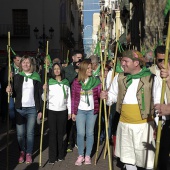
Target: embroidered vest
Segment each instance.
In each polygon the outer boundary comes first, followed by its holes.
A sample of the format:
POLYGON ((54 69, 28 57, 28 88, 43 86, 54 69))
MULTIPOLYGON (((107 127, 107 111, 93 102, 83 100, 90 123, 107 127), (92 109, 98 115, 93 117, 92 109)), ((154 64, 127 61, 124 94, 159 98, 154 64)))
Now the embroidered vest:
MULTIPOLYGON (((143 77, 140 80, 138 86, 136 95, 138 102, 140 110, 140 112, 142 119, 146 119, 152 115, 154 114, 154 107, 152 94, 154 75, 152 74, 151 76, 143 77), (142 108, 142 93, 144 93, 144 99, 145 109, 142 108)), ((126 84, 126 76, 124 76, 124 73, 120 73, 118 79, 118 90, 119 88, 118 95, 116 109, 117 112, 120 113, 121 113, 122 104, 127 91, 126 84)))

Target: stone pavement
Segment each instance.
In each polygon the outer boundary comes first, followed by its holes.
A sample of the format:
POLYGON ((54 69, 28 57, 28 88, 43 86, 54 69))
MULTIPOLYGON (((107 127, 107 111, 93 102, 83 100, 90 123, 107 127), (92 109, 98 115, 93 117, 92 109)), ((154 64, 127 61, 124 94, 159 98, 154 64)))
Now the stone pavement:
MULTIPOLYGON (((104 145, 100 146, 99 154, 99 158, 96 166, 94 163, 95 155, 93 155, 92 160, 92 165, 88 165, 76 166, 74 164, 78 155, 77 150, 77 148, 74 148, 73 152, 67 154, 64 161, 58 162, 57 162, 53 165, 49 165, 47 164, 48 160, 48 130, 47 125, 45 122, 44 131, 43 143, 42 154, 42 163, 40 168, 39 165, 39 152, 40 136, 35 136, 35 141, 33 157, 34 161, 32 164, 28 164, 22 163, 23 164, 18 164, 18 158, 19 154, 17 140, 16 135, 16 131, 10 131, 9 140, 9 150, 8 155, 9 163, 8 170, 56 170, 80 170, 78 169, 85 170, 90 170, 88 169, 95 170, 108 170, 108 158, 106 155, 106 159, 103 159, 103 152, 104 145)), ((1 123, 0 126, 0 170, 7 170, 7 162, 6 164, 7 156, 7 146, 6 127, 5 125, 1 123)), ((116 162, 113 162, 113 170, 119 170, 121 169, 116 166, 116 162)))

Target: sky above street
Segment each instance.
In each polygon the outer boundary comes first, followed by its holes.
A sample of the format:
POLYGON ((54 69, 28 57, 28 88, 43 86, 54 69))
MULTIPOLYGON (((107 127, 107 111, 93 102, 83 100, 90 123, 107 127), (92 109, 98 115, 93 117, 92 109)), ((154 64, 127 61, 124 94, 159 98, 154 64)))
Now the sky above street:
POLYGON ((100 11, 99 0, 84 0, 84 7, 83 11, 84 17, 84 30, 83 28, 84 36, 84 45, 85 53, 89 53, 90 47, 91 49, 92 39, 92 33, 93 29, 92 25, 93 19, 93 13, 96 13, 100 11))

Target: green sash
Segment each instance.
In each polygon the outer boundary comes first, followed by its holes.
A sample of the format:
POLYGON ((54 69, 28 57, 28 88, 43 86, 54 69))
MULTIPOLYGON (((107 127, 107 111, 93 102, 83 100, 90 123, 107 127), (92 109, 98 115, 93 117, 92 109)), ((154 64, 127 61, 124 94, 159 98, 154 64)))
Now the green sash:
POLYGON ((64 79, 60 82, 59 83, 56 79, 50 78, 49 81, 49 85, 53 85, 58 84, 60 87, 62 84, 62 87, 64 95, 64 99, 66 99, 66 92, 64 86, 65 85, 69 87, 70 85, 68 80, 66 79, 64 79))
POLYGON ((34 72, 30 75, 26 75, 23 71, 18 73, 19 75, 20 73, 20 75, 25 77, 27 79, 25 79, 27 83, 28 79, 28 78, 33 80, 37 80, 37 81, 41 82, 41 79, 38 73, 36 72, 34 72))
POLYGON ((138 73, 133 75, 129 74, 127 76, 127 89, 132 83, 132 79, 137 79, 148 76, 152 74, 148 68, 144 67, 143 67, 141 71, 138 73))
POLYGON ((85 92, 86 103, 87 103, 89 107, 90 105, 88 93, 88 91, 92 89, 101 83, 99 78, 93 77, 89 77, 89 79, 87 83, 85 84, 84 82, 80 81, 80 83, 82 87, 82 88, 85 92))

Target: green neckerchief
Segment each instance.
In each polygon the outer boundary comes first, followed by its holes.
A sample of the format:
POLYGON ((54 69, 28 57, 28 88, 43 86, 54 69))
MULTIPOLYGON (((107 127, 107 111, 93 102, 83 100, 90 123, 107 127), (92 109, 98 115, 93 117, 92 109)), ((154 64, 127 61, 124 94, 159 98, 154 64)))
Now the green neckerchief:
POLYGON ((88 91, 92 89, 101 83, 99 78, 93 77, 89 77, 89 79, 86 84, 84 82, 80 81, 81 87, 82 85, 82 90, 86 91, 85 92, 85 96, 88 106, 90 106, 89 98, 88 95, 88 91))
POLYGON ((94 77, 97 76, 99 76, 100 70, 100 64, 99 64, 96 70, 97 71, 93 71, 92 74, 94 77))
POLYGON ((126 84, 127 88, 132 84, 132 79, 137 79, 148 76, 152 74, 148 68, 144 67, 143 67, 141 71, 138 73, 133 75, 129 74, 127 76, 127 86, 126 84))
POLYGON ((19 67, 18 69, 14 63, 11 64, 11 65, 14 69, 14 74, 17 74, 19 71, 19 67))
POLYGON ((28 78, 33 80, 37 80, 37 81, 41 82, 41 79, 38 73, 36 72, 34 72, 30 75, 26 75, 23 71, 18 73, 20 74, 20 75, 25 77, 27 79, 25 79, 27 83, 28 79, 28 78))
POLYGON ((64 85, 62 87, 64 95, 64 99, 66 99, 66 92, 64 86, 65 85, 69 87, 70 85, 68 80, 66 79, 64 79, 60 82, 59 83, 56 79, 50 78, 49 81, 49 85, 53 85, 58 84, 59 86, 64 85))

